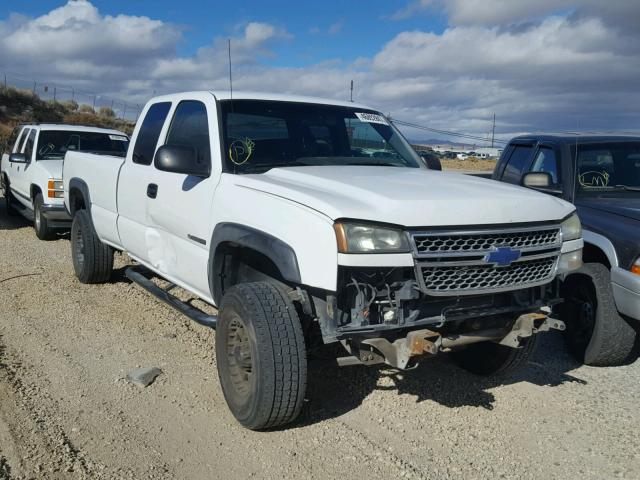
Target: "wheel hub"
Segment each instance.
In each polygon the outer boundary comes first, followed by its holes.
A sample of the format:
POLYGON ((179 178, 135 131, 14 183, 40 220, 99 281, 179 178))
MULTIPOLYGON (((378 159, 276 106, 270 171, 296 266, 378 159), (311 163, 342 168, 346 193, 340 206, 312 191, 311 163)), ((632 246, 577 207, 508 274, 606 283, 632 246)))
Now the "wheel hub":
POLYGON ((233 386, 237 393, 243 396, 247 396, 250 390, 253 366, 251 351, 251 346, 247 330, 241 319, 236 317, 229 324, 227 339, 227 356, 229 363, 229 369, 233 386))

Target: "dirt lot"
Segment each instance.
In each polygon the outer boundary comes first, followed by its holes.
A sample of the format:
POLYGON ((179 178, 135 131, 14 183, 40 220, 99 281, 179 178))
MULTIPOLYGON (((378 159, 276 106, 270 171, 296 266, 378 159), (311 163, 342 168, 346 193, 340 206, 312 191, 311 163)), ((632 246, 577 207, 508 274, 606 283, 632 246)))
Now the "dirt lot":
POLYGON ((480 171, 492 172, 494 169, 496 164, 496 160, 490 159, 481 159, 474 157, 462 160, 458 159, 442 159, 441 162, 444 170, 480 171))
POLYGON ((550 478, 579 479, 640 478, 640 362, 613 370, 581 367, 568 356, 558 335, 548 333, 532 362, 516 376, 496 381, 470 376, 443 357, 426 361, 414 371, 401 373, 392 370, 355 367, 340 369, 324 362, 313 364, 307 402, 300 420, 289 428, 260 434, 239 428, 226 408, 217 379, 213 355, 214 332, 194 324, 128 282, 119 268, 109 285, 81 286, 73 276, 67 239, 40 243, 24 220, 9 220, 0 207, 0 479, 237 478, 285 478, 546 479, 550 478), (158 366, 165 372, 146 390, 129 384, 123 377, 138 366, 158 366))

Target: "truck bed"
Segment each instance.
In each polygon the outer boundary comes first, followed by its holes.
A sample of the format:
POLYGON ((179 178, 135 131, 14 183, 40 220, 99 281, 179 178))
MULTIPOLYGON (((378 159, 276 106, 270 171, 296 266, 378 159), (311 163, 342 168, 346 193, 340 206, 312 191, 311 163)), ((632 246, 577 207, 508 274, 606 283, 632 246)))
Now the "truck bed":
POLYGON ((97 234, 104 242, 121 249, 121 244, 117 228, 117 185, 118 176, 125 159, 121 157, 80 152, 67 152, 64 162, 63 171, 63 180, 65 203, 67 209, 71 212, 70 198, 72 189, 86 187, 90 195, 90 205, 86 205, 90 211, 97 234))

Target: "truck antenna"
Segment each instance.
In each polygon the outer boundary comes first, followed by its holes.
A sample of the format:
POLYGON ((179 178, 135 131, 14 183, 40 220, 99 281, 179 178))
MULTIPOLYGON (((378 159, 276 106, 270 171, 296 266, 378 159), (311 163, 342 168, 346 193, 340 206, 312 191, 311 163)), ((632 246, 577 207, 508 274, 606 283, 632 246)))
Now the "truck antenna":
POLYGON ((228 50, 229 72, 229 78, 230 94, 230 98, 232 102, 233 100, 233 91, 232 74, 232 70, 231 49, 231 40, 229 37, 228 42, 228 50))

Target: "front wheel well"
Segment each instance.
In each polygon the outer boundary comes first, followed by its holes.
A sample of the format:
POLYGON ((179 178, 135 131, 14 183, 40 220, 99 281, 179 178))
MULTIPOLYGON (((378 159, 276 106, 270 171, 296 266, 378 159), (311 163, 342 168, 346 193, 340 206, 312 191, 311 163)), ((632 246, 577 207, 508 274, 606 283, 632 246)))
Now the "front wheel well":
POLYGON ((603 264, 607 269, 611 270, 611 264, 607 256, 604 251, 597 246, 593 244, 585 242, 583 249, 583 263, 596 263, 603 264))
POLYGON ((279 268, 268 256, 251 248, 245 247, 229 242, 219 244, 214 255, 212 270, 213 279, 212 292, 215 302, 219 305, 225 291, 237 284, 264 281, 270 281, 287 287, 287 285, 279 268))
POLYGON ((32 201, 35 201, 35 198, 39 193, 42 194, 42 190, 41 189, 38 185, 34 184, 32 184, 30 188, 30 197, 32 201))

